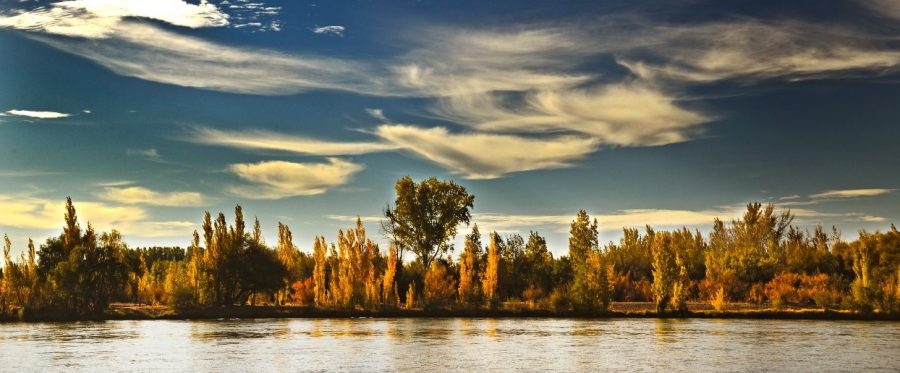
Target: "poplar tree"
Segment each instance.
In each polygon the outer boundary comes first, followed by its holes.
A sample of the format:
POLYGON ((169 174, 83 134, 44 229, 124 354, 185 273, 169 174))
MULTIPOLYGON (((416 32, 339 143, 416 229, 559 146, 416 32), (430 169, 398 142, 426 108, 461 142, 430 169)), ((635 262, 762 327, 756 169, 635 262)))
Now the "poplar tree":
POLYGON ((459 261, 459 274, 460 276, 458 294, 459 292, 459 299, 462 304, 476 303, 478 299, 480 287, 478 283, 479 276, 477 264, 482 252, 481 243, 481 236, 476 223, 474 224, 471 233, 465 236, 465 247, 459 261))
POLYGON ((500 255, 498 244, 499 237, 494 231, 489 235, 490 241, 487 251, 487 256, 486 265, 482 281, 482 289, 485 302, 488 307, 492 308, 496 306, 498 302, 498 296, 497 292, 499 283, 500 255))

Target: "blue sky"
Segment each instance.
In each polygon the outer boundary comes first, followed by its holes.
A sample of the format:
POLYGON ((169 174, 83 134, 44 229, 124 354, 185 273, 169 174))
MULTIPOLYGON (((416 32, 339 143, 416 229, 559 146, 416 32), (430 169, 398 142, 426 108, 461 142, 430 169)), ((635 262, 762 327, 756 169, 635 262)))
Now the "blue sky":
POLYGON ((249 216, 258 216, 271 243, 278 220, 292 227, 297 245, 306 250, 316 233, 332 238, 358 214, 376 232, 381 210, 393 200, 393 181, 405 175, 454 179, 476 195, 474 215, 483 231, 545 233, 554 252, 565 253, 568 223, 580 208, 599 218, 604 241, 617 239, 622 226, 688 227, 708 231, 714 217, 733 219, 749 201, 773 202, 796 213, 798 226, 835 225, 849 238, 859 229, 883 229, 900 219, 900 152, 896 146, 900 135, 900 3, 888 0, 814 1, 573 1, 398 1, 256 2, 237 0, 200 2, 121 0, 75 0, 59 2, 0 1, 0 231, 9 234, 19 252, 28 236, 40 241, 61 230, 63 198, 72 195, 83 221, 90 220, 99 229, 119 228, 131 245, 187 245, 205 210, 229 212, 238 202, 249 216))

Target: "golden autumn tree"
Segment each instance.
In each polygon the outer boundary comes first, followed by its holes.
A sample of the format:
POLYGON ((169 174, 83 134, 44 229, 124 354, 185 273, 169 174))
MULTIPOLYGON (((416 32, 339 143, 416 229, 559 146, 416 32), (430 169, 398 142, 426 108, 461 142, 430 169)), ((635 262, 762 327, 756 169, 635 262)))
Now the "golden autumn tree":
POLYGON ((387 259, 385 271, 381 280, 382 286, 382 296, 383 304, 391 306, 397 306, 399 302, 396 286, 396 277, 398 261, 398 254, 395 246, 392 242, 389 247, 389 251, 387 259))
POLYGON ((479 277, 477 264, 482 251, 481 244, 481 236, 478 229, 477 224, 473 224, 472 232, 466 236, 464 250, 460 257, 459 268, 459 274, 460 278, 458 292, 460 303, 464 304, 477 303, 481 292, 478 282, 479 277))
POLYGON ((328 305, 327 287, 326 280, 326 268, 327 264, 326 259, 326 246, 324 237, 316 236, 314 242, 313 248, 314 262, 315 262, 313 275, 314 289, 314 302, 317 307, 324 307, 328 305))
POLYGON ((500 252, 497 241, 499 238, 497 234, 493 232, 490 235, 490 240, 487 251, 487 257, 485 269, 482 279, 482 288, 483 296, 487 306, 491 308, 495 307, 499 301, 497 291, 499 283, 500 252))
POLYGON ((448 271, 446 265, 440 260, 434 260, 425 275, 424 280, 423 298, 425 307, 429 309, 434 309, 444 307, 451 304, 456 294, 456 281, 448 271))

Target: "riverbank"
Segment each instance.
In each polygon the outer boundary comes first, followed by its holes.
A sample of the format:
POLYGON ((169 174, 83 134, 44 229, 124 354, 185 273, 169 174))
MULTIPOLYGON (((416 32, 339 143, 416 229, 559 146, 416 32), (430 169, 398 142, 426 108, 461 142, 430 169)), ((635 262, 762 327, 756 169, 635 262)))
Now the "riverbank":
POLYGON ((507 307, 492 310, 475 308, 423 310, 390 309, 378 310, 343 310, 321 309, 305 306, 209 306, 176 309, 168 306, 156 305, 114 304, 104 314, 91 318, 76 318, 60 313, 45 313, 25 314, 2 321, 43 322, 48 321, 109 320, 195 320, 240 319, 305 318, 442 318, 446 317, 465 318, 692 318, 715 319, 769 319, 792 320, 861 320, 900 321, 900 314, 866 314, 842 310, 808 309, 775 309, 749 304, 732 305, 728 311, 715 311, 705 303, 692 303, 687 312, 668 312, 660 314, 654 311, 652 303, 640 302, 615 302, 608 312, 555 311, 546 309, 513 308, 507 307))

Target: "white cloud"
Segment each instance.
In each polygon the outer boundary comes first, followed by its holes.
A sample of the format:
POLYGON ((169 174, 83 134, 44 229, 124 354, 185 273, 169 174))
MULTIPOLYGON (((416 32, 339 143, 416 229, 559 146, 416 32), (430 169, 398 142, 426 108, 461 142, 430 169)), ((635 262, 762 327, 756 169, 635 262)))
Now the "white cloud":
POLYGON ((33 170, 0 170, 0 177, 7 177, 11 178, 26 177, 44 176, 59 175, 63 173, 57 172, 33 170))
POLYGON ((339 90, 383 96, 403 95, 403 90, 388 87, 384 74, 363 63, 327 57, 293 55, 267 50, 231 46, 207 41, 173 32, 145 23, 123 21, 116 25, 108 38, 92 40, 84 39, 64 39, 34 34, 29 35, 34 39, 61 50, 93 61, 120 75, 180 86, 236 93, 263 95, 288 95, 315 89, 322 90, 339 90))
MULTIPOLYGON (((149 237, 189 237, 193 229, 197 225, 183 221, 157 221, 147 220, 148 214, 144 209, 136 206, 121 206, 98 202, 74 201, 79 222, 84 229, 89 221, 97 231, 108 231, 112 229, 116 229, 126 236, 149 237)), ((26 195, 0 194, 0 226, 38 230, 61 230, 64 223, 64 199, 55 199, 39 198, 26 195)))
POLYGON ((876 15, 899 19, 900 19, 900 3, 895 0, 858 0, 858 2, 870 8, 876 15))
POLYGON ((881 73, 896 70, 900 62, 900 52, 890 46, 889 40, 874 34, 838 25, 822 23, 815 24, 792 20, 771 22, 752 20, 740 20, 682 26, 657 26, 645 28, 639 36, 634 37, 635 47, 616 52, 619 62, 636 74, 648 79, 668 79, 691 82, 708 82, 731 79, 752 81, 775 78, 791 80, 834 78, 862 73, 881 73))
POLYGON ((866 215, 860 217, 860 220, 864 222, 883 222, 887 220, 886 218, 878 216, 866 215))
POLYGON ((26 117, 36 119, 54 119, 63 118, 71 116, 71 114, 51 111, 41 111, 23 110, 13 109, 5 112, 4 114, 16 116, 26 117))
POLYGON ((376 223, 380 222, 384 220, 384 216, 370 216, 348 215, 337 215, 334 214, 325 216, 329 219, 337 221, 348 222, 354 222, 358 219, 365 223, 376 223))
POLYGON ((331 25, 327 26, 317 27, 313 29, 313 32, 317 34, 334 35, 342 37, 345 31, 345 27, 338 25, 331 25))
POLYGON ((391 120, 387 118, 384 114, 382 109, 378 108, 366 108, 365 110, 367 114, 383 123, 389 123, 392 121, 391 120))
POLYGON ((265 150, 272 150, 300 154, 325 156, 344 155, 353 155, 393 150, 399 148, 394 145, 377 142, 348 142, 327 141, 260 130, 229 131, 203 127, 196 127, 187 133, 183 140, 199 144, 223 146, 242 149, 265 150))
POLYGON ((413 90, 424 96, 439 97, 485 93, 497 91, 515 91, 522 92, 537 89, 555 89, 584 83, 592 79, 592 74, 574 72, 577 62, 597 51, 586 46, 580 35, 564 28, 539 28, 511 31, 473 30, 433 27, 417 32, 412 38, 415 48, 403 56, 390 67, 398 84, 413 90))
POLYGON ((891 189, 871 188, 869 189, 854 189, 834 190, 830 190, 820 193, 811 195, 810 198, 817 199, 845 199, 849 198, 872 197, 884 195, 891 193, 897 189, 891 189))
POLYGON ((322 194, 332 188, 346 184, 353 175, 364 169, 364 166, 335 158, 329 158, 327 163, 297 163, 282 161, 266 161, 255 163, 231 164, 228 169, 242 179, 253 184, 249 186, 235 186, 230 189, 231 193, 250 199, 278 199, 295 196, 305 196, 322 194))
POLYGON ((32 31, 38 31, 60 35, 91 38, 102 38, 109 37, 126 17, 146 18, 162 21, 173 25, 194 28, 224 26, 228 24, 228 15, 222 12, 214 5, 203 0, 198 4, 191 4, 178 0, 156 0, 152 1, 136 0, 72 0, 53 3, 50 7, 41 7, 12 16, 0 17, 0 27, 9 27, 32 31))
POLYGON ((197 192, 175 191, 177 192, 161 192, 155 191, 139 186, 106 186, 104 191, 98 194, 98 198, 109 201, 130 205, 140 204, 144 205, 165 206, 199 206, 204 204, 205 200, 202 194, 197 192))
POLYGON ((158 151, 154 148, 150 148, 146 149, 126 149, 126 155, 130 156, 139 157, 150 159, 157 160, 161 158, 161 156, 158 151))
POLYGON ((540 139, 508 135, 477 133, 454 134, 441 127, 427 129, 404 125, 380 125, 375 132, 379 137, 408 151, 429 160, 469 179, 488 179, 500 177, 507 173, 543 169, 570 167, 574 161, 581 159, 598 148, 597 140, 568 136, 563 136, 540 139))
POLYGON ((95 186, 104 187, 119 187, 133 185, 136 183, 134 181, 126 180, 113 180, 115 181, 99 182, 98 182, 94 184, 95 186))
POLYGON ((674 104, 675 98, 651 87, 632 84, 618 84, 587 90, 542 90, 530 94, 522 101, 510 103, 501 101, 498 96, 485 94, 452 96, 440 100, 434 112, 443 118, 460 123, 467 123, 481 130, 512 132, 533 132, 562 131, 579 132, 600 139, 603 143, 622 146, 642 146, 661 145, 685 141, 700 130, 700 126, 710 120, 704 115, 683 109, 674 104))
MULTIPOLYGON (((662 229, 675 229, 685 227, 711 226, 716 218, 724 220, 740 216, 741 208, 733 207, 724 207, 715 209, 691 210, 663 209, 626 209, 607 214, 590 214, 591 218, 596 218, 600 229, 606 231, 616 231, 626 227, 643 227, 647 225, 662 229)), ((474 219, 483 229, 508 232, 529 230, 544 226, 557 230, 565 230, 575 218, 575 214, 567 215, 514 215, 495 213, 480 213, 474 215, 474 219)))

